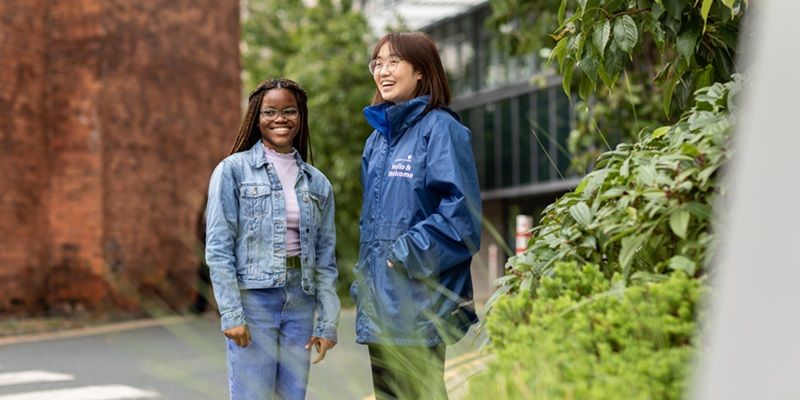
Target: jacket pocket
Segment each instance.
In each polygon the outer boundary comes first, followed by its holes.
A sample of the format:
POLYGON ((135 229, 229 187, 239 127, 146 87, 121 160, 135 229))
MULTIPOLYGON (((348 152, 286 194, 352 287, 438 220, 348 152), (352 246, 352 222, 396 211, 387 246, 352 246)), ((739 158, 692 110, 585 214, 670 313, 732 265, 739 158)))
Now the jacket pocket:
POLYGON ((241 184, 239 188, 240 212, 246 217, 257 217, 269 214, 271 210, 270 201, 271 190, 269 185, 261 184, 241 184))
POLYGON ((321 223, 323 209, 326 197, 320 195, 313 192, 309 192, 308 194, 310 201, 310 213, 317 228, 319 228, 319 224, 321 223))

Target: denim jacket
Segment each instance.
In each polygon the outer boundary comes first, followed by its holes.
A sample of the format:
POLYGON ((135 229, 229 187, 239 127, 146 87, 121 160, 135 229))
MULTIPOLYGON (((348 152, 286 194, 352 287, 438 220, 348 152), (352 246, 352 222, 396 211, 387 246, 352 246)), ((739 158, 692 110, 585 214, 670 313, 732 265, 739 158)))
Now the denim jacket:
MULTIPOLYGON (((286 225, 285 206, 282 188, 274 166, 267 161, 263 145, 259 140, 250 150, 233 154, 221 161, 211 176, 206 214, 207 224, 206 261, 209 266, 215 295, 221 316, 222 330, 247 324, 241 303, 240 290, 281 287, 285 284, 286 276, 285 264, 286 254, 285 233, 286 225)), ((320 171, 305 162, 296 154, 299 171, 295 187, 300 210, 300 230, 302 285, 304 293, 316 296, 316 311, 318 315, 313 335, 335 341, 340 308, 340 303, 335 289, 338 272, 335 257, 334 199, 330 182, 320 171)))

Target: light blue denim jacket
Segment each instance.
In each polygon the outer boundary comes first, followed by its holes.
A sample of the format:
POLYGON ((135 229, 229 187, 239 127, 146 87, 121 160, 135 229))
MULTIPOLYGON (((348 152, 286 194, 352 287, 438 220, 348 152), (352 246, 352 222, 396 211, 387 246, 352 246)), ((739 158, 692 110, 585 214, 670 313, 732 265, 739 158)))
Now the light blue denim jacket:
MULTIPOLYGON (((285 266, 286 252, 285 236, 286 222, 283 191, 274 166, 267 161, 262 143, 258 142, 249 150, 233 154, 220 162, 211 176, 206 214, 206 261, 210 268, 211 278, 221 317, 222 330, 247 324, 241 303, 240 290, 281 287, 285 284, 286 276, 285 266)), ((299 171, 295 187, 300 210, 300 230, 302 285, 304 293, 316 296, 317 319, 313 335, 335 341, 340 308, 340 303, 335 289, 338 272, 335 257, 334 199, 330 182, 320 171, 305 162, 296 154, 299 171)))

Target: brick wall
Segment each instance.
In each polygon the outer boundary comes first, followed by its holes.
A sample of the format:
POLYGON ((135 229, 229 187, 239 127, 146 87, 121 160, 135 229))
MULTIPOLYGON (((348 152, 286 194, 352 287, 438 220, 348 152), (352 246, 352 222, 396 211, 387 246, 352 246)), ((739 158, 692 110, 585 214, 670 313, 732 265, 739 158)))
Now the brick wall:
POLYGON ((38 286, 38 279, 47 263, 48 246, 46 237, 48 220, 46 196, 48 185, 47 171, 48 155, 45 116, 45 15, 38 12, 46 2, 42 0, 21 1, 0 1, 0 294, 0 309, 33 307, 35 301, 28 293, 28 288, 38 286))
MULTIPOLYGON (((80 307, 99 308, 108 307, 137 308, 143 299, 182 310, 191 300, 199 262, 196 228, 210 171, 232 143, 240 118, 239 12, 237 2, 154 0, 76 0, 68 2, 40 1, 35 7, 22 0, 26 12, 44 21, 47 27, 38 59, 44 66, 36 66, 44 75, 44 89, 39 89, 38 107, 31 107, 38 115, 12 117, 46 132, 39 140, 44 166, 37 177, 26 178, 27 185, 0 180, 15 196, 43 198, 31 205, 22 200, 0 202, 0 234, 29 231, 41 241, 20 236, 19 243, 0 244, 0 276, 18 276, 24 268, 38 269, 34 283, 18 279, 17 289, 0 280, 0 290, 23 290, 21 303, 41 305, 46 310, 80 307), (21 228, 9 218, 22 207, 37 207, 45 214, 34 228, 21 228), (30 249, 24 252, 39 254, 39 259, 24 265, 25 255, 5 256, 6 247, 30 249)), ((21 170, 21 163, 8 163, 16 176, 21 170)), ((15 129, 2 135, 20 136, 24 130, 15 129)), ((0 74, 18 66, 1 64, 0 74)), ((13 310, 18 307, 0 302, 0 308, 13 310)), ((0 52, 5 52, 6 40, 0 38, 0 52)), ((4 2, 0 0, 0 16, 4 2)))

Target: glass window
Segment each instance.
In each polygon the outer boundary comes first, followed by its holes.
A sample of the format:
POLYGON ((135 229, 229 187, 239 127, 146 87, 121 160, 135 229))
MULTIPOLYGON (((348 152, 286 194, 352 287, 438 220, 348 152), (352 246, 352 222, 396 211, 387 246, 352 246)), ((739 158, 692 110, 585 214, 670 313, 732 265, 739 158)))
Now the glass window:
POLYGON ((518 144, 514 142, 512 133, 511 100, 507 99, 499 102, 499 110, 500 120, 498 121, 500 126, 499 131, 501 134, 501 144, 500 142, 501 155, 500 170, 502 171, 501 176, 501 183, 503 187, 511 187, 513 183, 513 166, 514 162, 512 149, 518 144))
POLYGON ((537 182, 545 182, 551 179, 550 169, 551 163, 549 159, 550 143, 550 134, 548 131, 550 124, 548 108, 549 102, 547 89, 536 91, 536 106, 534 123, 533 129, 537 147, 536 153, 537 155, 537 182))
POLYGON ((558 154, 557 163, 558 169, 564 177, 567 175, 570 164, 570 159, 568 151, 568 138, 570 131, 570 111, 571 107, 568 98, 561 88, 554 87, 549 90, 554 92, 552 97, 555 97, 556 119, 556 136, 558 144, 558 154))
POLYGON ((518 171, 519 169, 519 178, 521 184, 527 184, 533 182, 531 172, 532 159, 535 155, 535 152, 531 152, 531 142, 532 138, 530 120, 531 113, 530 96, 528 93, 517 97, 518 107, 519 144, 518 145, 520 157, 518 171))
POLYGON ((496 147, 495 114, 495 108, 494 104, 488 104, 483 107, 483 128, 485 151, 484 149, 486 170, 485 189, 493 189, 499 186, 496 177, 498 172, 497 163, 497 158, 495 152, 496 147))

